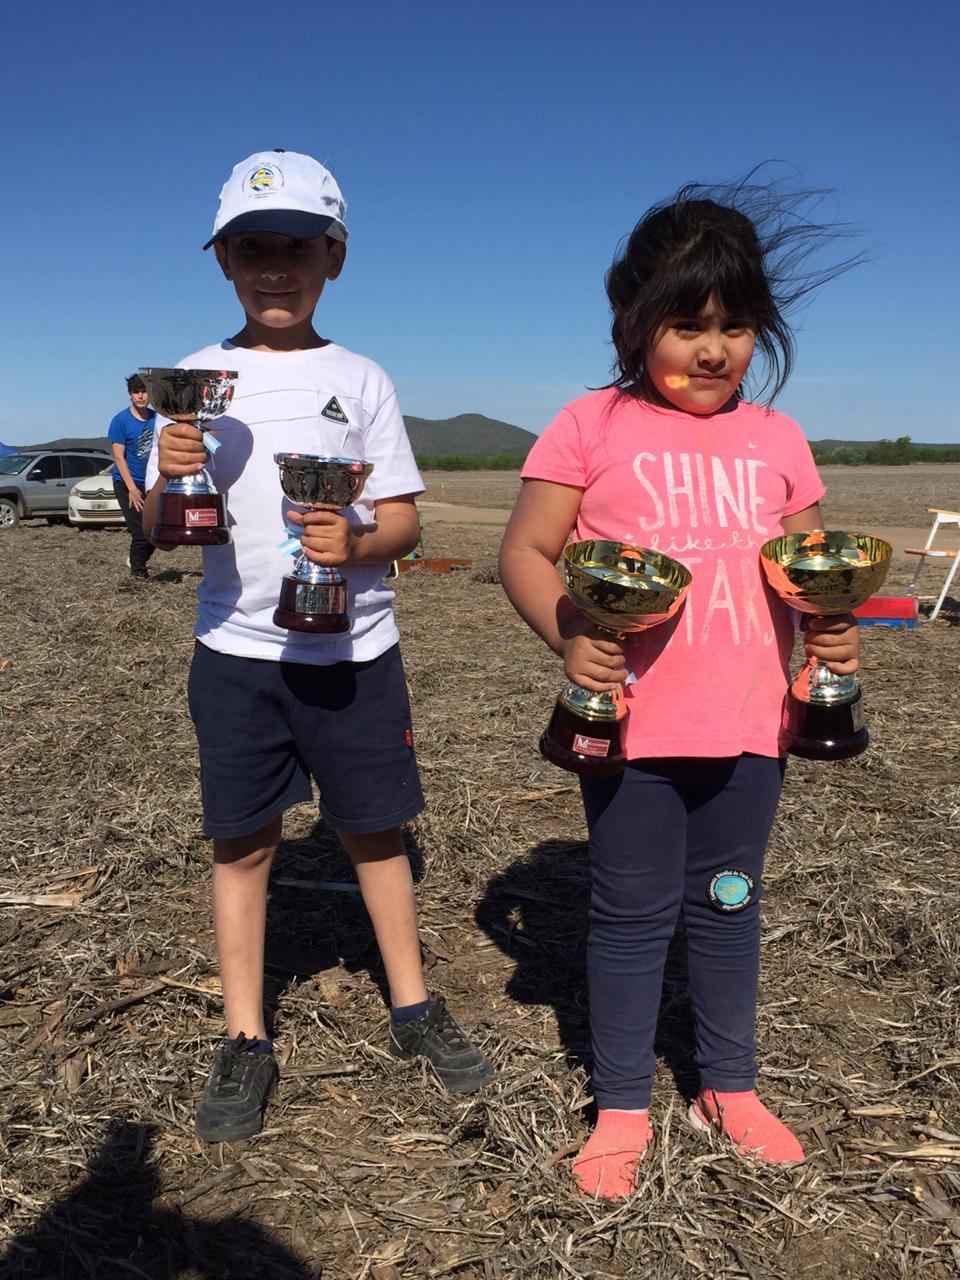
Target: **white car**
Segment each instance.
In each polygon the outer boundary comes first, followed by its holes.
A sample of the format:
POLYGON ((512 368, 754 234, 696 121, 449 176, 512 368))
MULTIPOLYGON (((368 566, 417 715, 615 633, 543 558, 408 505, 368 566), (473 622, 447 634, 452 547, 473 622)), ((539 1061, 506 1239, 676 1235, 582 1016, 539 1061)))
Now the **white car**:
POLYGON ((102 470, 99 474, 82 479, 71 488, 68 500, 68 517, 70 524, 79 527, 87 527, 124 524, 123 512, 113 490, 112 464, 102 470))

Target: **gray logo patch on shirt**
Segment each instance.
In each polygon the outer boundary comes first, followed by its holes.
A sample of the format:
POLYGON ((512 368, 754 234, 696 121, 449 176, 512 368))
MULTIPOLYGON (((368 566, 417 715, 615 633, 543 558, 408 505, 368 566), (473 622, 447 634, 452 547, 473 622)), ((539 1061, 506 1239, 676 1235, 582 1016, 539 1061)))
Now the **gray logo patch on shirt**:
POLYGON ((348 423, 349 419, 342 409, 336 397, 332 397, 322 411, 322 416, 327 418, 344 424, 348 423))

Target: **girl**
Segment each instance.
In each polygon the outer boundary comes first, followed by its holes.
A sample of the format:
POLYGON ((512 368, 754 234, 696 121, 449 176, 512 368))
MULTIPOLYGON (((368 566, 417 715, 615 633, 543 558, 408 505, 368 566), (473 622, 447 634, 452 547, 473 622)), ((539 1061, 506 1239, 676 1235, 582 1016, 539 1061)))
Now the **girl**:
MULTIPOLYGON (((648 1114, 654 1064, 654 1035, 667 947, 680 915, 684 918, 700 1089, 688 1115, 695 1128, 727 1135, 739 1152, 777 1165, 805 1159, 798 1140, 763 1104, 754 1089, 762 858, 781 790, 784 766, 777 739, 795 627, 789 612, 763 581, 757 551, 778 534, 824 527, 818 503, 824 491, 801 428, 786 416, 742 398, 741 388, 757 346, 766 358, 776 395, 792 367, 793 342, 783 312, 810 288, 843 268, 797 277, 797 269, 827 232, 782 207, 767 238, 745 212, 758 190, 741 185, 717 200, 715 190, 689 186, 642 217, 606 278, 618 375, 610 385, 567 404, 535 444, 522 472, 525 481, 502 543, 501 578, 514 608, 563 660, 567 679, 592 690, 614 690, 631 669, 639 679, 627 686, 626 768, 621 776, 580 780, 589 833, 592 884, 587 961, 597 1125, 573 1166, 580 1193, 618 1200, 634 1190, 636 1166, 653 1137, 648 1114), (567 600, 554 566, 570 534, 578 539, 612 539, 661 551, 689 567, 694 581, 683 609, 669 622, 619 643, 595 629, 567 600)), ((857 623, 850 616, 809 621, 806 652, 841 674, 858 669, 857 623)))

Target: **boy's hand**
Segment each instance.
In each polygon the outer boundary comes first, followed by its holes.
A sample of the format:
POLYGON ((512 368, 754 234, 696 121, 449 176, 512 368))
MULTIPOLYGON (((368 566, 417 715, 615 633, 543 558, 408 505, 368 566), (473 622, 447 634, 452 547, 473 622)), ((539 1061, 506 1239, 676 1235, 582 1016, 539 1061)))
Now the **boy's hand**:
POLYGON ((587 689, 597 691, 612 691, 627 678, 627 671, 621 643, 588 625, 586 629, 562 639, 565 674, 568 679, 587 689))
POLYGON ((858 624, 852 614, 832 617, 810 617, 806 622, 804 633, 804 646, 808 658, 815 658, 835 674, 846 675, 855 673, 859 666, 860 637, 858 624))
POLYGON ((131 508, 140 513, 143 509, 145 497, 139 487, 128 488, 128 501, 131 508))
POLYGON ((158 467, 161 475, 169 479, 195 474, 203 469, 207 464, 208 454, 202 443, 202 435, 199 429, 189 423, 183 422, 174 422, 164 427, 160 434, 158 448, 158 467))
POLYGON ((290 509, 286 514, 292 522, 302 525, 301 545, 304 553, 311 562, 328 567, 341 566, 349 560, 352 544, 349 521, 339 511, 323 509, 300 512, 290 509))

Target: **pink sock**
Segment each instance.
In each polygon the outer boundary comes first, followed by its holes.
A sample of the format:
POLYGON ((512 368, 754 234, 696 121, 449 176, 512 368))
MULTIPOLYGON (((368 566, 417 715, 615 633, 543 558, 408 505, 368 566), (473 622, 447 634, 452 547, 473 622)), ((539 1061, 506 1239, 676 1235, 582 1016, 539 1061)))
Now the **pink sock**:
POLYGON ((630 1195, 635 1188, 635 1173, 637 1164, 652 1139, 648 1110, 636 1111, 623 1111, 600 1108, 596 1127, 572 1166, 580 1196, 594 1196, 610 1200, 620 1200, 630 1195))
POLYGON ((734 1142, 738 1154, 753 1157, 771 1164, 791 1164, 804 1162, 805 1154, 798 1140, 785 1125, 764 1106, 755 1091, 729 1092, 702 1089, 690 1109, 690 1120, 697 1126, 726 1136, 734 1142))

